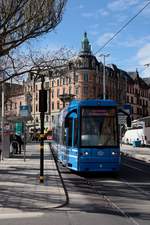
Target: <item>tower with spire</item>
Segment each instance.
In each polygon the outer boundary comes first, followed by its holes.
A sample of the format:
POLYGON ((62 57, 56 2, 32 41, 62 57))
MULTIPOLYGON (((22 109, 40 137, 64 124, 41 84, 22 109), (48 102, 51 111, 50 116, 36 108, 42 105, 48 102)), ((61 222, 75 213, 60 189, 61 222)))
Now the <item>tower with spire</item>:
POLYGON ((91 44, 90 46, 89 41, 87 36, 87 32, 84 32, 84 36, 82 41, 81 44, 81 53, 86 53, 91 54, 91 44))

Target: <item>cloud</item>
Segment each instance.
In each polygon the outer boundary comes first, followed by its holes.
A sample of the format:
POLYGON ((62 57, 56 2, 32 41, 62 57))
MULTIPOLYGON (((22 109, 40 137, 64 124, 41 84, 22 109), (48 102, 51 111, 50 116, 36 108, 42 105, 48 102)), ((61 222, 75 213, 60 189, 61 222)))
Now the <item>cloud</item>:
MULTIPOLYGON (((141 16, 148 17, 149 17, 150 13, 150 5, 146 5, 148 6, 142 11, 141 16)), ((138 11, 142 9, 141 8, 145 6, 146 4, 150 3, 149 1, 143 1, 142 4, 138 5, 136 8, 138 11)), ((149 22, 148 20, 147 22, 149 22)))
POLYGON ((112 11, 123 11, 132 6, 134 6, 138 4, 139 2, 139 0, 116 0, 112 2, 110 2, 107 6, 107 8, 112 11))
POLYGON ((94 17, 94 13, 89 12, 85 12, 80 15, 83 17, 89 18, 94 17))
POLYGON ((105 44, 114 34, 110 32, 106 33, 103 34, 103 35, 98 38, 97 43, 100 47, 101 46, 105 44))
POLYGON ((91 30, 90 29, 89 34, 93 36, 97 36, 98 35, 98 31, 91 30))
POLYGON ((126 41, 119 42, 118 44, 119 46, 128 47, 138 47, 144 45, 145 43, 150 41, 150 35, 146 35, 148 36, 143 37, 136 39, 138 38, 131 38, 126 41))
POLYGON ((140 63, 143 65, 149 63, 150 63, 150 44, 146 44, 145 46, 140 49, 139 50, 137 54, 137 58, 138 58, 140 63))
POLYGON ((109 12, 108 11, 104 9, 101 9, 97 11, 99 12, 101 16, 108 16, 109 14, 109 12))
POLYGON ((98 32, 99 28, 99 24, 93 23, 95 24, 89 25, 89 32, 88 33, 92 35, 93 36, 94 36, 98 35, 99 31, 98 32))
MULTIPOLYGON (((149 55, 150 51, 150 44, 147 44, 140 49, 139 50, 137 54, 137 57, 139 61, 139 64, 142 65, 149 64, 150 62, 150 53, 149 55)), ((144 72, 143 70, 142 76, 145 77, 150 77, 150 67, 147 67, 146 69, 146 66, 144 72)))
POLYGON ((81 4, 77 7, 80 9, 83 9, 84 7, 85 6, 81 4))

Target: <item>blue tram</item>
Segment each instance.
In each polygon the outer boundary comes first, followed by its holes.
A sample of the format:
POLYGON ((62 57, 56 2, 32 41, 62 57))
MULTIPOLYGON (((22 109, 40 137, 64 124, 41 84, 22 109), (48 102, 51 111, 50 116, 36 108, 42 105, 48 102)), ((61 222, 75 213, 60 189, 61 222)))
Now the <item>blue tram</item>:
POLYGON ((119 137, 118 128, 117 107, 117 103, 112 100, 108 100, 90 99, 88 100, 75 100, 71 101, 69 105, 61 111, 55 124, 53 130, 53 134, 54 142, 52 143, 52 147, 57 153, 58 160, 66 166, 72 170, 76 171, 85 172, 91 172, 108 171, 115 172, 119 171, 120 165, 120 156, 119 137))

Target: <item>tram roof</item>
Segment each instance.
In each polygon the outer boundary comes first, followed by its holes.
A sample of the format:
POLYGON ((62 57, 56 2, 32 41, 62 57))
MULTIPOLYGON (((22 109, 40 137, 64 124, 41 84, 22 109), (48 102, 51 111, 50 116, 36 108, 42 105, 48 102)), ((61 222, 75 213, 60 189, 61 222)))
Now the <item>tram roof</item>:
POLYGON ((70 108, 74 107, 83 106, 117 106, 117 102, 115 100, 107 99, 106 100, 100 99, 86 99, 84 100, 72 100, 69 105, 68 107, 70 108))

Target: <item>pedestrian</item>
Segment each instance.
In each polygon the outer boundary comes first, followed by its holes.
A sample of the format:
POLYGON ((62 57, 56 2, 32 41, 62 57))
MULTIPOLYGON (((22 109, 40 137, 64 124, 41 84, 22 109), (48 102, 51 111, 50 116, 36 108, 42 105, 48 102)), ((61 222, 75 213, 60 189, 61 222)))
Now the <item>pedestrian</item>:
POLYGON ((18 143, 19 150, 19 154, 21 154, 21 150, 23 143, 21 136, 18 134, 14 135, 16 136, 16 140, 18 143))

